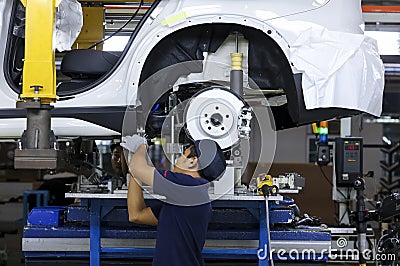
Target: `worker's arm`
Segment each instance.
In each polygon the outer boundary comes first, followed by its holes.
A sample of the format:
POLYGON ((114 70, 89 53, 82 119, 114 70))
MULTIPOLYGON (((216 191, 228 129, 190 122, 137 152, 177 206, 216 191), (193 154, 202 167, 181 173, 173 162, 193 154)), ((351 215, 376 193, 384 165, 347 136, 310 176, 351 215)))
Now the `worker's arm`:
POLYGON ((147 157, 147 146, 143 144, 139 146, 139 147, 134 154, 133 154, 129 164, 129 170, 132 175, 144 183, 150 186, 153 186, 155 168, 147 164, 146 155, 147 157))
POLYGON ((153 213, 150 207, 147 207, 144 201, 143 195, 141 187, 138 182, 140 182, 131 176, 128 189, 127 202, 128 207, 129 221, 139 224, 154 225, 155 227, 158 223, 157 219, 153 213))

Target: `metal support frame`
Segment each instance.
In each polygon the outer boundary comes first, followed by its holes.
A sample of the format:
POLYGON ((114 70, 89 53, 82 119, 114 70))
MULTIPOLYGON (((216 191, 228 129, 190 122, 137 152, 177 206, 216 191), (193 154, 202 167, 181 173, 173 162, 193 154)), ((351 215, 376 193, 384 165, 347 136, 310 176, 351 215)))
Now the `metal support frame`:
POLYGON ((23 224, 26 225, 27 221, 27 220, 29 205, 28 199, 29 195, 31 195, 35 196, 36 200, 36 207, 43 206, 47 206, 49 201, 50 195, 48 190, 25 190, 23 193, 23 224))
POLYGON ((101 242, 100 244, 101 234, 101 229, 100 231, 101 223, 100 225, 101 219, 101 200, 97 199, 90 201, 90 256, 90 265, 93 266, 99 266, 100 264, 101 242))
MULTIPOLYGON (((267 226, 269 226, 267 223, 265 201, 259 203, 260 220, 259 237, 259 250, 264 250, 265 253, 268 253, 270 249, 270 243, 268 243, 268 239, 269 239, 268 235, 267 226)), ((268 266, 269 264, 269 255, 271 254, 265 254, 265 256, 263 256, 263 259, 259 258, 259 266, 268 266)))
MULTIPOLYGON (((107 210, 110 206, 126 206, 126 200, 118 199, 85 198, 81 198, 81 204, 90 207, 90 266, 100 266, 101 253, 132 253, 148 257, 152 257, 155 248, 129 248, 109 247, 105 248, 101 247, 101 224, 102 212, 107 210)), ((212 202, 213 207, 225 207, 248 208, 256 211, 251 212, 259 215, 260 224, 259 235, 259 248, 263 250, 271 244, 268 243, 267 230, 265 201, 263 197, 258 201, 241 201, 219 200, 212 202)), ((257 256, 259 250, 243 249, 228 249, 204 248, 203 253, 208 258, 220 258, 222 256, 232 257, 232 255, 237 255, 239 259, 240 256, 247 255, 257 256)), ((269 255, 264 259, 260 259, 258 265, 261 266, 270 266, 269 255)))
MULTIPOLYGON (((111 258, 150 259, 154 256, 155 228, 142 229, 134 226, 127 231, 126 227, 130 227, 127 220, 126 205, 126 194, 73 193, 66 193, 66 198, 81 198, 81 206, 73 206, 64 209, 40 208, 30 214, 31 225, 25 228, 23 243, 23 250, 27 260, 42 258, 87 258, 93 266, 101 265, 101 259, 111 258), (115 222, 121 222, 122 228, 118 229, 114 228, 115 222), (73 223, 77 221, 82 222, 82 226, 75 227, 73 223), (67 217, 66 224, 63 218, 67 217), (46 217, 44 223, 42 217, 46 217), (58 226, 58 230, 52 229, 58 226)), ((214 198, 211 205, 216 211, 215 222, 218 224, 225 221, 231 222, 233 212, 242 218, 245 208, 253 217, 236 220, 249 225, 243 235, 238 226, 233 232, 215 228, 210 231, 210 235, 203 250, 204 259, 235 259, 258 260, 258 266, 273 266, 273 258, 279 261, 286 260, 294 260, 288 252, 283 260, 277 252, 270 257, 271 247, 282 249, 288 247, 300 250, 315 248, 321 252, 321 257, 303 257, 298 259, 303 261, 312 258, 318 261, 326 261, 328 256, 323 254, 332 243, 329 234, 325 232, 311 232, 307 230, 271 230, 272 242, 268 237, 268 224, 277 224, 288 221, 286 216, 282 216, 280 206, 290 204, 293 200, 277 196, 268 196, 268 209, 264 197, 253 195, 228 195, 214 198), (226 244, 229 240, 233 240, 233 244, 226 244), (270 223, 267 214, 271 215, 270 223)), ((150 207, 164 197, 157 195, 152 196, 145 194, 145 200, 150 207)))

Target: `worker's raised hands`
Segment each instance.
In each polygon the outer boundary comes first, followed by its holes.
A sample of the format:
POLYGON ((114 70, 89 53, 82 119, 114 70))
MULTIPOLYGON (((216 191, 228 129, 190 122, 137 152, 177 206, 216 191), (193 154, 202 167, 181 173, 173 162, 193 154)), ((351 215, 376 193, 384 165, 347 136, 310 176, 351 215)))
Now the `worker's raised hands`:
POLYGON ((147 147, 147 142, 146 138, 142 137, 138 135, 131 135, 133 136, 128 136, 122 137, 122 141, 120 144, 120 146, 124 148, 133 153, 135 153, 139 147, 140 145, 145 144, 147 147))

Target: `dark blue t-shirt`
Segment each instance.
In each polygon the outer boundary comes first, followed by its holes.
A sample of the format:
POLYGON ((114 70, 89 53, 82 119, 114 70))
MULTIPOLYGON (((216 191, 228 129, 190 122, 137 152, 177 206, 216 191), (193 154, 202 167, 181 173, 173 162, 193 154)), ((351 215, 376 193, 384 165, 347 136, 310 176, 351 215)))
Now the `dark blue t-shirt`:
POLYGON ((154 172, 154 178, 153 189, 154 193, 165 196, 166 200, 159 205, 151 208, 158 221, 156 247, 153 262, 153 266, 191 266, 204 265, 204 261, 202 257, 202 251, 205 241, 208 225, 211 215, 211 206, 208 195, 208 181, 202 178, 194 178, 188 175, 174 172, 156 169, 154 172))

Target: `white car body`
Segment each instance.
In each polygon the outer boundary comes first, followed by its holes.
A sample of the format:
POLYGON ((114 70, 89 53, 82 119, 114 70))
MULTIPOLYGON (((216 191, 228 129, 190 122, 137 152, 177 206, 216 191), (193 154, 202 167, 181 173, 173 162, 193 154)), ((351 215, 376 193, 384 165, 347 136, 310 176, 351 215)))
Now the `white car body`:
MULTIPOLYGON (((360 1, 336 0, 263 0, 232 1, 228 0, 162 0, 155 3, 140 25, 136 29, 124 53, 114 69, 103 78, 87 89, 73 95, 69 98, 54 104, 55 110, 64 110, 64 116, 52 118, 52 128, 56 135, 73 136, 113 136, 121 134, 117 127, 111 128, 92 121, 87 121, 83 118, 76 117, 77 113, 93 108, 97 110, 108 107, 125 108, 131 105, 135 105, 142 72, 150 53, 160 41, 179 31, 183 32, 194 26, 218 24, 235 25, 262 32, 274 41, 284 55, 290 67, 293 74, 313 72, 312 66, 306 67, 300 67, 292 60, 294 52, 292 49, 298 41, 301 34, 311 29, 316 29, 334 33, 338 36, 360 36, 363 41, 363 22, 360 1)), ((25 125, 24 119, 14 119, 17 115, 6 116, 15 108, 18 95, 11 87, 4 74, 0 78, 0 111, 1 137, 15 137, 20 136, 25 125)), ((226 73, 230 66, 230 59, 229 52, 232 52, 233 42, 226 42, 214 53, 209 53, 205 57, 204 62, 209 60, 225 66, 220 69, 212 69, 202 74, 183 76, 174 84, 210 80, 229 81, 229 77, 226 73)), ((20 0, 2 0, 0 4, 0 58, 5 58, 6 49, 13 3, 20 0)), ((366 59, 371 60, 370 64, 378 67, 375 78, 377 84, 370 88, 372 94, 378 95, 383 92, 383 72, 379 71, 380 58, 371 57, 366 59)), ((363 108, 350 102, 349 104, 327 106, 323 104, 318 107, 329 107, 348 108, 378 115, 379 109, 373 109, 363 108)), ((327 63, 327 72, 332 71, 336 64, 329 62, 336 59, 324 50, 325 58, 319 58, 327 63)), ((247 52, 243 50, 244 56, 244 73, 245 87, 249 86, 247 52)), ((355 69, 355 73, 361 77, 368 75, 361 69, 355 69)), ((310 122, 314 119, 295 122, 294 126, 310 122)), ((244 41, 240 43, 240 49, 245 49, 249 45, 244 41)), ((360 43, 354 45, 354 53, 359 52, 360 43)), ((379 105, 382 99, 378 97, 372 105, 379 105)), ((5 64, 0 64, 1 73, 5 72, 5 64)), ((335 81, 341 77, 334 77, 335 81)), ((336 115, 328 115, 332 118, 336 115)))

